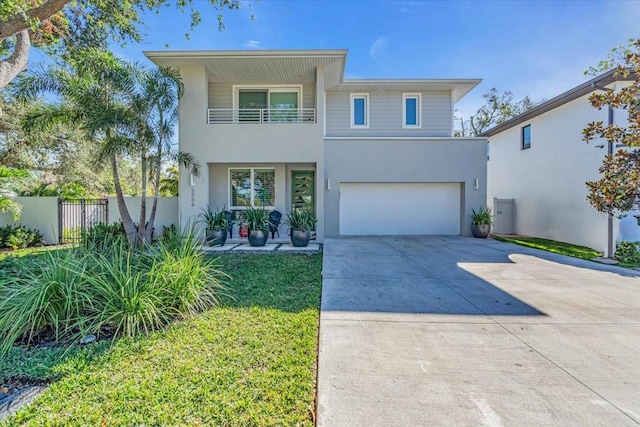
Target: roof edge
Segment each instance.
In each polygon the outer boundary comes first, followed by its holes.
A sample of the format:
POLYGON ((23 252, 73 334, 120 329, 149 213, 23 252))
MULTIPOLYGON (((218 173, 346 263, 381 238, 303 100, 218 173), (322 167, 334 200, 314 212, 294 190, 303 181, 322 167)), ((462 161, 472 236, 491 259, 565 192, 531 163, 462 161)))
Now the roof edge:
POLYGON ((490 137, 527 121, 581 97, 594 91, 599 87, 605 86, 617 81, 629 81, 634 79, 631 76, 626 78, 616 73, 618 69, 612 69, 555 97, 536 106, 480 134, 481 137, 490 137))
POLYGON ((405 84, 428 83, 441 83, 464 84, 478 84, 483 80, 479 78, 467 79, 448 78, 450 79, 436 78, 424 78, 420 79, 344 79, 342 85, 372 84, 405 84))
POLYGON ((223 57, 291 57, 336 56, 347 56, 348 49, 333 49, 329 50, 317 49, 307 50, 210 50, 206 51, 200 50, 168 51, 142 51, 147 58, 190 58, 223 57))

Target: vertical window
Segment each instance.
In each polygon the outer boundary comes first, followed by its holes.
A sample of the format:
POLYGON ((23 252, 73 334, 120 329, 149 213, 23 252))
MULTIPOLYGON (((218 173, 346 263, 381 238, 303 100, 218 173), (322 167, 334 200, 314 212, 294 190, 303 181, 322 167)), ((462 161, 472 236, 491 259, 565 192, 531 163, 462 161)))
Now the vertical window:
POLYGON ((403 94, 403 128, 421 128, 421 94, 403 94))
POLYGON ((528 125, 522 128, 522 150, 531 148, 531 127, 532 126, 528 125))
POLYGON ((369 124, 368 94, 351 94, 351 127, 354 128, 360 127, 367 128, 369 124))

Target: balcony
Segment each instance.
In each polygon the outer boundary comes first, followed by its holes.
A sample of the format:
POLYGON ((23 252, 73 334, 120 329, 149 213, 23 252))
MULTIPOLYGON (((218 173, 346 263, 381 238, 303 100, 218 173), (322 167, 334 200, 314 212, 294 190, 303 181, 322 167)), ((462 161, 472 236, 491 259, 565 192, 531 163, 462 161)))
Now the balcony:
POLYGON ((208 124, 266 124, 275 123, 279 124, 296 123, 316 123, 316 110, 313 108, 305 108, 301 109, 208 109, 208 124))

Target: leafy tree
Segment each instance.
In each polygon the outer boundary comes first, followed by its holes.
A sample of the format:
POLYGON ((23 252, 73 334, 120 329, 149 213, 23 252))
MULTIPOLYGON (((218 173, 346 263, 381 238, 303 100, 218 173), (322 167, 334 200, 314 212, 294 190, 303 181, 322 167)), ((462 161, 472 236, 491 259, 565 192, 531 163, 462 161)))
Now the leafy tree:
POLYGON ((22 130, 22 122, 28 114, 36 114, 47 106, 41 101, 35 100, 27 104, 16 102, 5 94, 0 99, 0 108, 5 112, 0 118, 0 164, 7 167, 31 171, 36 181, 26 192, 35 194, 42 193, 46 187, 52 195, 57 195, 60 188, 75 184, 85 188, 87 195, 99 195, 105 192, 109 177, 103 175, 93 162, 95 147, 90 143, 71 125, 57 126, 40 134, 35 133, 28 135, 22 130))
POLYGON ((490 128, 526 111, 545 101, 543 100, 536 102, 532 101, 528 96, 519 101, 514 101, 512 92, 508 91, 501 92, 494 86, 488 93, 484 94, 485 104, 478 109, 475 114, 471 115, 468 119, 458 116, 454 117, 461 128, 455 130, 454 137, 474 137, 479 135, 490 128))
MULTIPOLYGON (((121 1, 87 0, 3 0, 0 3, 0 88, 4 87, 19 73, 25 69, 32 43, 37 46, 44 47, 80 48, 95 47, 105 48, 109 37, 117 41, 139 41, 143 38, 139 28, 143 23, 140 15, 145 11, 159 11, 169 6, 190 14, 192 29, 202 21, 198 7, 199 2, 195 0, 137 0, 121 1)), ((219 29, 224 29, 222 10, 240 9, 240 0, 207 0, 208 5, 219 11, 218 20, 219 29)))
POLYGON ((161 196, 170 197, 179 196, 179 169, 177 165, 172 165, 166 169, 166 171, 160 181, 159 191, 161 196))
POLYGON ((630 42, 628 47, 612 49, 607 60, 601 62, 596 70, 617 63, 615 73, 626 79, 631 79, 631 84, 618 90, 596 91, 589 96, 589 101, 594 108, 610 107, 616 109, 624 109, 628 112, 627 127, 615 124, 605 125, 602 121, 590 122, 583 131, 583 137, 586 143, 596 138, 603 138, 610 143, 623 145, 623 148, 605 157, 599 170, 602 176, 598 181, 586 182, 589 189, 587 198, 598 211, 615 214, 640 208, 640 44, 640 38, 630 42))
POLYGON ((13 200, 12 200, 16 193, 15 192, 17 184, 21 180, 29 177, 29 173, 25 170, 11 169, 0 165, 0 212, 3 213, 9 212, 13 214, 14 220, 19 220, 21 213, 21 206, 13 200))
MULTIPOLYGON (((171 84, 177 85, 177 77, 166 70, 148 70, 137 64, 128 63, 116 58, 110 53, 94 49, 90 49, 66 66, 57 66, 30 72, 17 80, 15 87, 16 95, 23 99, 28 100, 44 93, 56 94, 61 99, 34 114, 28 116, 23 127, 28 131, 44 131, 61 123, 74 125, 96 148, 96 165, 109 164, 120 215, 129 243, 139 244, 142 238, 151 234, 146 232, 146 223, 143 216, 137 231, 125 203, 124 194, 120 177, 119 160, 123 158, 139 157, 142 165, 142 209, 146 208, 146 180, 150 164, 153 171, 161 162, 153 160, 152 152, 168 155, 166 146, 172 127, 166 118, 174 114, 171 105, 177 104, 178 88, 171 92, 164 92, 171 84)), ((198 172, 196 165, 188 162, 189 156, 183 155, 184 165, 192 167, 194 173, 198 172)), ((153 228, 153 217, 147 226, 153 228)))

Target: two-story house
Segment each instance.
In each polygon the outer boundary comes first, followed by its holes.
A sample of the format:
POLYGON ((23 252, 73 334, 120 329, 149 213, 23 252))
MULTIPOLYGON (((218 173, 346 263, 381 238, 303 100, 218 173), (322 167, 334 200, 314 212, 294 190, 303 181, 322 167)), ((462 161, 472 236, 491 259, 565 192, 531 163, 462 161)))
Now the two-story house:
POLYGON ((185 171, 180 175, 180 218, 183 225, 195 219, 207 205, 239 212, 250 205, 287 213, 296 207, 311 209, 318 215, 317 240, 337 235, 470 235, 470 211, 486 202, 486 138, 452 138, 454 104, 481 81, 476 79, 348 80, 343 79, 347 50, 297 50, 292 51, 173 51, 145 53, 155 64, 179 69, 184 85, 184 95, 180 101, 179 134, 180 150, 193 154, 202 164, 202 174, 196 178, 185 171))
POLYGON ((496 220, 495 228, 497 232, 536 236, 590 247, 603 252, 605 256, 613 256, 618 235, 618 219, 595 210, 587 200, 587 181, 595 181, 600 178, 599 169, 606 154, 618 149, 602 139, 596 139, 588 144, 584 142, 582 132, 589 122, 599 121, 626 126, 628 114, 625 110, 594 109, 587 98, 595 91, 617 90, 630 83, 613 71, 608 71, 482 133, 490 142, 490 159, 488 163, 488 194, 490 199, 514 199, 515 212, 509 211, 511 218, 503 220, 500 216, 507 213, 495 208, 496 220))

